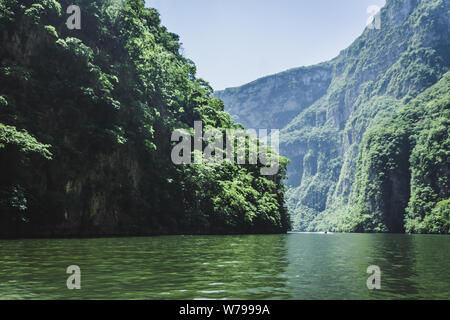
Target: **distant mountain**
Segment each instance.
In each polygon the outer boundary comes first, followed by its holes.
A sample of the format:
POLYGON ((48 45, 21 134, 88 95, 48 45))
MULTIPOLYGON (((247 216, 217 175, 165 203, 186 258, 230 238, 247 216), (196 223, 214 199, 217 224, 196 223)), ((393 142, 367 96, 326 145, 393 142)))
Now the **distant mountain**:
POLYGON ((325 94, 330 85, 332 78, 332 64, 328 63, 324 63, 313 67, 305 67, 289 70, 279 74, 262 78, 241 87, 235 88, 230 88, 223 91, 215 92, 215 96, 225 101, 227 109, 231 114, 233 118, 241 123, 247 128, 270 128, 279 129, 285 127, 292 119, 318 99, 325 94))
POLYGON ((281 154, 291 159, 288 174, 287 204, 294 222, 294 228, 300 230, 324 230, 378 232, 425 232, 448 233, 450 225, 450 192, 449 133, 448 129, 450 84, 448 72, 450 68, 450 0, 388 0, 380 13, 381 29, 367 28, 355 42, 331 61, 310 67, 294 69, 257 80, 241 87, 228 89, 214 93, 225 102, 226 109, 237 121, 250 128, 281 128, 281 154))

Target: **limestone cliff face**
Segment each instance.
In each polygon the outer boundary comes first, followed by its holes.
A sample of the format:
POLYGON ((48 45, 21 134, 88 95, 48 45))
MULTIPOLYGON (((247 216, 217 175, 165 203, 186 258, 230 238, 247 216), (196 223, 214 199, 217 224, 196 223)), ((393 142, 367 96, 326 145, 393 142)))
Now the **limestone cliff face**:
POLYGON ((60 217, 58 226, 51 231, 55 234, 73 235, 104 234, 141 234, 152 230, 145 230, 145 224, 139 224, 140 218, 133 215, 133 208, 140 193, 140 187, 143 174, 137 155, 131 150, 125 151, 118 150, 110 154, 98 154, 92 162, 90 166, 79 172, 73 172, 73 167, 67 166, 65 175, 59 168, 52 168, 51 173, 60 172, 59 176, 53 176, 54 180, 62 184, 61 188, 65 191, 64 217, 60 217), (129 210, 124 210, 127 206, 129 210))
POLYGON ((215 92, 215 96, 223 100, 226 106, 226 110, 239 122, 247 128, 260 129, 280 129, 287 125, 292 119, 295 116, 308 107, 321 96, 324 95, 330 84, 332 68, 330 64, 322 64, 313 67, 305 68, 292 69, 279 74, 262 78, 244 86, 236 88, 230 88, 223 91, 215 92))
MULTIPOLYGON (((99 153, 94 155, 88 160, 79 155, 68 156, 67 152, 60 158, 60 162, 45 163, 33 178, 39 186, 39 194, 44 195, 41 206, 47 210, 46 217, 40 220, 41 225, 39 229, 33 228, 23 228, 20 232, 12 228, 2 228, 2 236, 31 235, 49 236, 56 235, 62 235, 66 236, 94 234, 98 235, 142 233, 146 231, 136 221, 132 222, 135 217, 130 217, 128 213, 123 210, 122 200, 126 195, 138 192, 141 175, 137 155, 130 150, 118 150, 112 153, 99 153), (60 199, 48 201, 50 197, 58 192, 60 199), (85 162, 91 163, 88 167, 85 162)), ((0 38, 6 52, 10 52, 11 56, 3 55, 2 66, 13 61, 19 65, 28 67, 36 57, 39 47, 53 40, 49 34, 43 32, 30 24, 23 23, 20 30, 4 30, 0 38), (26 39, 21 34, 27 34, 26 39)), ((55 109, 49 109, 41 113, 46 120, 44 124, 40 123, 40 129, 57 136, 61 132, 65 131, 62 127, 70 127, 59 122, 58 115, 55 109)), ((59 150, 69 150, 79 143, 82 134, 73 131, 60 138, 59 150)))
MULTIPOLYGON (((381 29, 368 29, 348 48, 344 50, 332 61, 316 66, 298 69, 257 80, 242 87, 229 89, 216 94, 225 101, 226 108, 237 117, 237 121, 251 127, 259 125, 270 127, 282 126, 280 153, 292 160, 287 174, 289 178, 288 207, 293 217, 296 229, 311 230, 336 227, 352 203, 350 197, 354 184, 360 143, 367 129, 393 114, 398 108, 438 81, 450 69, 450 4, 448 0, 401 1, 397 0, 388 0, 386 5, 381 11, 381 29), (295 80, 302 86, 292 86, 295 80)), ((391 204, 383 205, 376 202, 375 207, 388 208, 380 210, 388 214, 406 207, 409 191, 403 173, 396 173, 391 176, 392 187, 391 204)), ((402 227, 398 217, 390 217, 381 231, 401 231, 402 227)), ((373 203, 379 200, 370 199, 373 203)))
MULTIPOLYGON (((129 211, 124 211, 126 198, 129 205, 134 203, 137 197, 142 176, 138 155, 131 149, 118 149, 113 152, 103 151, 83 154, 75 152, 75 148, 80 146, 80 141, 83 137, 83 131, 71 130, 71 123, 61 123, 61 111, 54 107, 49 107, 43 98, 45 94, 44 90, 37 92, 34 83, 30 84, 29 78, 39 73, 30 66, 37 60, 42 48, 55 41, 54 36, 46 30, 36 27, 29 18, 25 17, 17 30, 4 29, 0 33, 0 41, 3 47, 0 61, 1 65, 16 65, 23 69, 23 79, 14 79, 16 90, 25 90, 20 96, 11 91, 7 99, 19 106, 29 94, 36 101, 33 112, 38 110, 39 118, 33 119, 38 129, 33 130, 45 132, 46 136, 55 136, 53 143, 57 144, 56 152, 59 162, 41 161, 33 176, 27 178, 39 187, 36 193, 41 197, 38 201, 33 198, 31 203, 46 212, 45 216, 33 218, 35 224, 16 229, 16 225, 8 225, 9 221, 2 221, 1 232, 2 236, 53 236, 129 234, 139 234, 152 231, 145 229, 139 217, 131 215, 129 211)), ((90 121, 86 113, 79 119, 72 119, 81 123, 90 121)), ((87 150, 89 146, 85 145, 81 149, 87 150)), ((0 88, 5 91, 9 88, 0 88)))

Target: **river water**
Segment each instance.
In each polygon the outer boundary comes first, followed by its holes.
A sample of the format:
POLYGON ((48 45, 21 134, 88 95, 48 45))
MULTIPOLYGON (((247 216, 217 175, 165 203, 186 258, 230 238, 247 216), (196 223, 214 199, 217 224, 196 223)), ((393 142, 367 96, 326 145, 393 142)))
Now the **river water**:
POLYGON ((285 235, 203 236, 176 236, 129 238, 0 240, 0 299, 450 299, 450 236, 385 234, 319 234, 292 233, 285 235), (68 290, 66 283, 69 274, 65 272, 69 265, 78 265, 81 271, 81 290, 68 290), (368 290, 366 283, 368 277, 367 268, 372 265, 380 266, 381 274, 381 290, 368 290))

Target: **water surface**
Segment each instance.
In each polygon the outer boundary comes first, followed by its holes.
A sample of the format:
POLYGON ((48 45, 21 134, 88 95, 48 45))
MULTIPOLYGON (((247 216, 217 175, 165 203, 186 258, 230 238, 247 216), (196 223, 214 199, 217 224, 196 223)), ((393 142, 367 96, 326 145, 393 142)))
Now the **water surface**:
POLYGON ((450 299, 450 274, 447 269, 450 262, 450 237, 433 235, 354 234, 308 234, 292 233, 285 235, 208 236, 178 236, 135 238, 0 240, 0 299, 450 299), (68 290, 66 268, 70 265, 78 265, 81 269, 81 290, 68 290), (378 265, 381 269, 381 290, 368 290, 366 284, 369 275, 366 271, 369 265, 378 265))

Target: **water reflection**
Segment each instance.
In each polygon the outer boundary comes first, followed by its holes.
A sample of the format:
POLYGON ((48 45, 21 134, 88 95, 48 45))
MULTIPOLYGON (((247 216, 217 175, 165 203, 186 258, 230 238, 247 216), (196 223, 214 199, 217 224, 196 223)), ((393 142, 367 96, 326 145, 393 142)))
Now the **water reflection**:
POLYGON ((367 267, 370 265, 364 257, 364 249, 368 247, 367 239, 363 237, 352 239, 346 235, 328 234, 289 234, 288 239, 291 262, 288 269, 288 276, 292 289, 297 299, 363 299, 367 297, 368 291, 366 285, 367 276, 365 272, 367 267))
POLYGON ((450 279, 446 269, 450 258, 450 236, 427 236, 355 234, 289 234, 285 235, 214 236, 185 236, 136 238, 26 240, 0 240, 0 298, 5 299, 239 299, 379 299, 450 298, 450 279), (369 265, 379 265, 382 271, 382 290, 372 291, 366 288, 367 275, 366 270, 369 265), (82 274, 81 290, 67 290, 66 285, 66 267, 74 264, 80 266, 82 274))
POLYGON ((450 277, 446 271, 450 256, 450 236, 387 234, 289 234, 288 239, 290 262, 287 273, 293 296, 297 299, 448 299, 450 295, 450 277), (369 265, 378 265, 381 269, 381 290, 367 290, 366 281, 369 276, 366 271, 369 265))
POLYGON ((406 298, 411 299, 418 298, 419 290, 414 280, 417 277, 416 260, 418 252, 415 247, 413 240, 415 236, 409 235, 396 234, 392 235, 380 234, 373 238, 369 245, 370 250, 367 253, 372 261, 382 269, 382 291, 371 291, 371 295, 385 298, 389 297, 399 299, 406 298))

